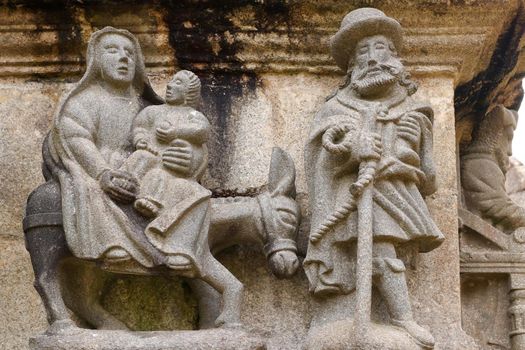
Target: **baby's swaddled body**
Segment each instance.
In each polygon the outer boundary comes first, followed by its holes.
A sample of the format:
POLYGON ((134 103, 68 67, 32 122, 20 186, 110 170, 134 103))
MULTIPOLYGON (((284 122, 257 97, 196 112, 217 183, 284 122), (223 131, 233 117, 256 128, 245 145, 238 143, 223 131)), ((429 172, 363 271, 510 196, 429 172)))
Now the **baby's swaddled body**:
POLYGON ((137 150, 125 162, 124 169, 136 176, 140 183, 140 189, 135 204, 135 208, 144 215, 151 217, 156 216, 165 208, 170 208, 187 199, 192 198, 197 192, 208 191, 197 182, 207 166, 207 150, 206 143, 210 130, 209 122, 203 114, 188 106, 159 105, 146 107, 136 118, 133 129, 133 140, 137 150), (191 164, 189 172, 184 172, 176 167, 166 167, 162 161, 162 155, 165 150, 174 147, 191 147, 193 158, 186 161, 191 164))

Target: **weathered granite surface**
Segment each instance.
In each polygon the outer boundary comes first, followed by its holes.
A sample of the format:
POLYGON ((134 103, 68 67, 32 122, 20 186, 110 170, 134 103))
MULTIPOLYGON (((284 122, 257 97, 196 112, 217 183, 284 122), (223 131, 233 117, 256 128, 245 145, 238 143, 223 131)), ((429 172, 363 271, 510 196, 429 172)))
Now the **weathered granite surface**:
MULTIPOLYGON (((310 333, 309 338, 306 343, 309 349, 324 350, 356 350, 363 349, 363 345, 357 342, 357 338, 353 336, 356 330, 352 322, 346 320, 342 320, 323 326, 316 328, 315 332, 310 333)), ((413 339, 408 336, 403 330, 377 324, 372 324, 363 338, 370 342, 365 349, 376 350, 420 350, 424 348, 414 343, 413 339)))
POLYGON ((47 327, 47 323, 42 302, 36 291, 32 285, 34 278, 28 254, 25 249, 23 240, 17 237, 7 237, 3 236, 0 240, 0 317, 4 322, 0 322, 1 347, 6 349, 21 350, 28 349, 28 337, 42 333, 47 327))
MULTIPOLYGON (((305 254, 308 223, 306 185, 302 155, 311 117, 342 78, 327 52, 327 38, 335 32, 344 14, 366 4, 355 2, 270 2, 205 4, 194 2, 161 2, 156 6, 127 2, 126 8, 115 2, 102 1, 86 5, 76 2, 46 1, 45 6, 27 1, 12 1, 0 9, 2 60, 0 67, 0 198, 1 248, 0 318, 10 320, 0 324, 0 338, 8 349, 28 349, 27 339, 45 329, 44 309, 33 288, 29 256, 24 250, 21 225, 25 199, 31 190, 43 181, 40 172, 40 147, 61 94, 79 79, 84 67, 83 53, 89 36, 95 29, 110 25, 130 30, 138 36, 147 59, 146 66, 155 90, 160 94, 174 70, 196 68, 198 76, 206 78, 204 95, 215 131, 210 147, 216 154, 204 181, 208 186, 225 188, 259 186, 265 183, 272 145, 279 145, 291 154, 296 164, 298 196, 305 215, 300 233, 300 247, 305 254), (200 48, 197 54, 189 48, 200 48)), ((523 2, 516 0, 461 2, 437 1, 371 2, 387 14, 399 20, 406 32, 408 45, 401 54, 420 87, 416 97, 429 100, 435 110, 434 144, 438 175, 438 192, 427 200, 432 216, 447 239, 436 251, 414 258, 408 266, 408 284, 417 321, 436 330, 437 349, 500 349, 506 347, 506 318, 500 318, 506 309, 507 281, 486 279, 472 285, 474 291, 492 290, 488 295, 476 296, 460 285, 457 210, 456 138, 460 144, 471 134, 460 127, 466 119, 473 127, 480 121, 467 113, 470 109, 483 110, 496 100, 510 108, 519 106, 521 78, 525 65, 523 50, 523 2), (498 324, 495 338, 479 331, 498 324), (461 330, 461 325, 480 344, 475 346, 461 330), (489 300, 491 312, 475 315, 489 300), (486 321, 489 314, 498 315, 496 321, 486 321), (473 311, 461 314, 463 304, 473 311)), ((289 281, 279 280, 269 275, 264 257, 250 249, 240 249, 220 259, 246 286, 244 318, 249 325, 271 333, 270 348, 292 349, 305 337, 310 315, 306 278, 303 273, 289 281)), ((111 287, 107 299, 122 302, 120 314, 128 314, 131 327, 166 329, 178 327, 173 319, 154 316, 159 310, 147 310, 153 317, 141 323, 132 319, 145 304, 141 300, 129 310, 126 295, 136 296, 143 286, 126 283, 111 287)), ((167 294, 159 293, 175 305, 185 298, 160 279, 167 294)))
POLYGON ((525 206, 525 167, 521 161, 511 156, 510 161, 510 165, 506 175, 506 182, 505 184, 507 192, 512 200, 522 206, 525 206))
POLYGON ((216 329, 203 331, 149 332, 100 331, 80 330, 76 333, 69 335, 41 335, 31 339, 29 343, 31 349, 44 350, 67 350, 71 349, 86 350, 112 350, 117 349, 128 350, 150 350, 159 349, 174 350, 183 349, 210 350, 214 349, 221 350, 233 349, 246 350, 265 350, 266 347, 262 337, 248 333, 244 334, 234 331, 216 329))
MULTIPOLYGON (((425 253, 435 249, 444 241, 444 236, 434 222, 423 198, 436 192, 436 172, 433 159, 433 110, 428 103, 412 98, 418 87, 406 71, 397 53, 402 48, 403 38, 401 26, 396 20, 373 8, 361 8, 348 13, 341 22, 341 27, 330 40, 330 50, 339 67, 347 72, 346 83, 338 88, 326 101, 314 116, 305 150, 305 166, 312 214, 308 248, 303 266, 310 282, 310 291, 317 302, 309 332, 312 343, 318 343, 318 328, 328 328, 331 323, 345 321, 354 325, 348 328, 356 342, 351 348, 385 348, 385 342, 378 344, 376 339, 388 338, 382 328, 403 329, 410 338, 396 348, 410 347, 433 348, 436 343, 432 333, 414 320, 406 279, 406 267, 401 253, 408 245, 416 253, 425 253), (378 313, 388 319, 380 328, 372 319, 372 286, 378 291, 387 311, 378 313), (354 308, 344 301, 353 298, 354 308)), ((338 336, 329 347, 348 347, 348 339, 337 343, 338 336)), ((308 345, 315 349, 318 345, 308 345)))

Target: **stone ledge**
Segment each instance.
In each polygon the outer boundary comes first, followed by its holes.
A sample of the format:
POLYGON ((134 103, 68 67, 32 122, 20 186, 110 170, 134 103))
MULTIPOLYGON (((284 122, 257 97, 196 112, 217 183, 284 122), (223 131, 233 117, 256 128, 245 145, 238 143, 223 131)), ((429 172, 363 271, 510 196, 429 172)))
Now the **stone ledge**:
POLYGON ((465 252, 461 252, 460 269, 461 273, 477 273, 481 274, 490 273, 525 273, 525 257, 523 253, 519 252, 490 251, 484 252, 465 252))
POLYGON ((31 349, 40 350, 156 350, 160 349, 169 350, 189 349, 194 350, 229 350, 233 349, 246 350, 263 350, 267 348, 265 342, 259 335, 253 335, 243 331, 218 329, 194 331, 166 331, 144 332, 112 331, 77 329, 74 331, 55 335, 43 334, 30 339, 29 344, 31 349))
POLYGON ((370 350, 419 350, 428 349, 419 345, 404 331, 398 328, 380 324, 371 323, 365 337, 363 337, 363 343, 357 343, 357 339, 355 335, 353 320, 342 320, 333 322, 311 329, 307 341, 306 349, 311 350, 361 350, 365 349, 370 350))

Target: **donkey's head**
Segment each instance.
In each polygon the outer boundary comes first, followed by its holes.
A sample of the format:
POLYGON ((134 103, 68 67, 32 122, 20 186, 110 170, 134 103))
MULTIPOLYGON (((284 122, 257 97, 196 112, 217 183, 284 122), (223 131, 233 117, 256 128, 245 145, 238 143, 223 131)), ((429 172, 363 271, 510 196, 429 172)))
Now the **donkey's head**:
POLYGON ((258 196, 258 198, 261 208, 266 233, 264 250, 267 257, 270 268, 275 275, 280 278, 291 277, 297 270, 299 266, 299 262, 296 254, 297 250, 295 241, 300 219, 300 210, 295 198, 296 193, 295 188, 295 167, 292 159, 286 152, 276 146, 273 150, 269 174, 268 191, 258 196))

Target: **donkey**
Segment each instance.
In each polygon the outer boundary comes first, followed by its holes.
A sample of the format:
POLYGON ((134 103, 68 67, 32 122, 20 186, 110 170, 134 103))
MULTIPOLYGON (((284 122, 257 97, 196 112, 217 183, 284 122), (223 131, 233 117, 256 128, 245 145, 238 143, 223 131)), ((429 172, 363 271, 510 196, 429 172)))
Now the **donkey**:
MULTIPOLYGON (((62 224, 61 196, 59 182, 53 177, 54 165, 44 140, 43 147, 43 174, 46 182, 34 190, 28 198, 23 225, 27 249, 30 255, 35 277, 34 285, 43 301, 50 326, 47 332, 54 333, 69 330, 77 326, 70 313, 97 329, 127 329, 126 325, 104 309, 99 300, 101 291, 110 278, 116 276, 106 271, 125 274, 157 275, 162 274, 170 275, 174 272, 164 268, 131 268, 125 265, 120 269, 106 266, 101 262, 86 261, 74 257, 68 248, 62 224)), ((212 210, 208 241, 211 253, 215 254, 233 245, 248 244, 259 246, 266 256, 271 271, 279 278, 290 278, 299 268, 295 239, 300 221, 300 210, 295 198, 295 168, 292 158, 282 149, 275 147, 272 153, 267 189, 263 191, 247 191, 244 195, 228 196, 227 190, 212 200, 212 210)), ((220 292, 224 294, 223 313, 239 313, 243 286, 237 279, 228 281, 228 292, 199 280, 189 280, 190 287, 197 297, 199 308, 199 329, 213 328, 220 308, 220 292)), ((131 220, 143 220, 143 228, 148 223, 130 208, 124 208, 131 220)))

